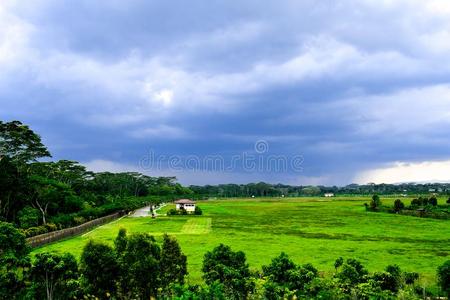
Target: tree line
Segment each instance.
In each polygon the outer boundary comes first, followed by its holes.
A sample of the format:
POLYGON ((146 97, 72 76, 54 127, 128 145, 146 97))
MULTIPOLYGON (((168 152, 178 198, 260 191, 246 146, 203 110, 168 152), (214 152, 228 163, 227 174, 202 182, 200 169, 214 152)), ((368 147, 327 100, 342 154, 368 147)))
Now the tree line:
POLYGON ((51 154, 41 140, 40 136, 27 126, 18 121, 6 122, 0 121, 0 220, 10 222, 23 229, 27 236, 39 234, 54 230, 78 225, 87 221, 121 210, 131 210, 143 206, 149 202, 158 202, 167 199, 172 200, 179 195, 192 195, 192 191, 176 182, 176 177, 153 177, 135 172, 112 173, 108 172, 93 173, 89 171, 82 165, 75 161, 66 160, 52 161, 42 161, 51 158, 51 154))
POLYGON ((325 276, 311 264, 296 264, 287 254, 282 253, 258 270, 250 269, 243 251, 234 251, 228 246, 221 244, 204 254, 202 268, 204 284, 198 285, 186 283, 187 269, 187 259, 175 238, 164 234, 161 244, 157 243, 153 236, 143 233, 127 234, 126 230, 120 229, 112 245, 90 240, 83 249, 79 262, 70 254, 39 253, 31 260, 24 235, 11 224, 3 222, 0 226, 0 299, 148 299, 196 299, 200 300, 219 299, 378 299, 420 299, 420 297, 450 296, 450 259, 437 269, 437 282, 440 288, 438 292, 426 289, 417 284, 419 273, 402 271, 397 265, 389 265, 382 271, 370 273, 362 263, 356 259, 339 257, 334 264, 335 271, 325 276))
POLYGON ((445 183, 421 184, 410 183, 408 184, 368 184, 364 185, 352 184, 345 186, 296 186, 281 184, 271 184, 263 182, 258 183, 240 184, 227 184, 196 186, 190 186, 190 188, 196 195, 196 197, 201 197, 205 198, 212 197, 278 197, 321 196, 327 193, 333 193, 336 195, 370 195, 374 194, 385 195, 424 195, 432 193, 436 193, 450 195, 450 184, 445 183))

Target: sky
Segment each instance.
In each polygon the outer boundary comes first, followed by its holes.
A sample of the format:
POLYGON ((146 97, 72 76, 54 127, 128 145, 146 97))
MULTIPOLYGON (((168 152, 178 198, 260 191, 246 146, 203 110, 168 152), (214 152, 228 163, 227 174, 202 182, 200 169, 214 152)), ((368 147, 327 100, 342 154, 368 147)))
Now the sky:
POLYGON ((39 133, 55 159, 77 160, 93 171, 136 171, 155 176, 175 176, 184 184, 244 183, 261 181, 299 185, 344 185, 352 183, 450 182, 450 2, 446 0, 360 0, 224 1, 78 0, 44 0, 22 1, 0 0, 0 121, 20 120, 39 133))

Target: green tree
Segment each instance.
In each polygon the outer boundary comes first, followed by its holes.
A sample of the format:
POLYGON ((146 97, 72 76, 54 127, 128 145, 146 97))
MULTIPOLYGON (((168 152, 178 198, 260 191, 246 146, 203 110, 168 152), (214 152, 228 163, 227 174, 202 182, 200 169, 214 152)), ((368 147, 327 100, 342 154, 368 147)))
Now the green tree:
POLYGON ((39 210, 29 206, 27 206, 18 212, 18 216, 19 224, 21 228, 25 228, 34 227, 39 225, 39 220, 40 214, 39 210))
POLYGON ((27 186, 26 177, 21 175, 17 166, 9 157, 4 157, 0 159, 0 219, 13 222, 15 221, 18 211, 22 209, 26 204, 25 198, 27 198, 26 193, 28 188, 27 186))
POLYGON ((437 206, 438 202, 436 197, 434 196, 430 197, 428 200, 428 204, 433 206, 437 206))
POLYGON ((194 214, 197 215, 202 215, 202 211, 200 207, 197 205, 196 204, 194 214))
POLYGON ((34 293, 39 298, 45 298, 49 300, 58 299, 68 299, 73 297, 77 291, 78 267, 77 262, 74 256, 67 253, 61 256, 59 255, 48 253, 42 253, 36 255, 31 271, 34 293))
POLYGON ((398 212, 402 210, 402 208, 403 210, 405 206, 404 204, 400 199, 396 199, 394 202, 394 211, 398 212))
POLYGON ((28 255, 30 250, 26 243, 25 236, 10 223, 0 222, 0 299, 16 299, 24 291, 26 271, 29 268, 30 260, 28 255))
POLYGON ((339 267, 341 267, 344 262, 344 259, 341 257, 340 257, 337 259, 336 260, 334 264, 335 270, 337 271, 339 267))
POLYGON ((354 287, 359 284, 367 281, 368 272, 362 264, 358 261, 354 259, 347 259, 345 263, 343 263, 339 272, 335 276, 338 280, 339 285, 343 288, 346 293, 349 293, 352 287, 354 287))
POLYGON ((179 245, 176 239, 165 234, 163 237, 163 240, 160 263, 161 277, 162 282, 166 285, 173 283, 184 284, 184 279, 187 274, 187 257, 183 254, 179 245))
POLYGON ((87 292, 101 299, 105 299, 109 298, 116 293, 117 287, 116 281, 118 280, 119 268, 116 256, 112 248, 105 244, 93 241, 89 241, 83 249, 80 261, 80 271, 82 275, 82 283, 87 292))
POLYGON ((122 255, 126 249, 127 243, 127 232, 125 228, 120 228, 117 236, 114 242, 116 252, 120 255, 122 255))
POLYGON ((254 283, 252 280, 248 264, 246 262, 245 254, 241 251, 233 252, 230 247, 222 244, 221 244, 205 254, 202 268, 204 281, 209 285, 210 285, 216 282, 223 284, 225 293, 228 299, 246 299, 249 293, 254 290, 254 283))
POLYGON ((289 259, 288 255, 283 252, 279 256, 273 259, 270 265, 262 267, 263 271, 263 275, 267 277, 268 281, 264 286, 266 297, 271 298, 276 294, 279 298, 287 297, 292 294, 296 294, 298 296, 307 294, 306 287, 309 284, 318 276, 318 272, 310 263, 303 266, 298 266, 289 259))
POLYGON ((371 209, 376 209, 380 207, 381 205, 382 204, 379 196, 375 194, 374 196, 373 194, 370 204, 371 209))
POLYGON ((5 122, 0 121, 0 160, 5 156, 10 158, 14 161, 25 163, 32 161, 35 161, 39 158, 51 156, 46 147, 42 144, 40 136, 33 132, 28 126, 23 124, 19 121, 5 122))
POLYGON ((160 286, 160 272, 159 267, 161 251, 159 246, 156 243, 153 237, 144 233, 129 235, 125 251, 122 254, 119 259, 121 270, 120 284, 122 293, 127 294, 122 296, 129 298, 136 297, 139 299, 149 299, 157 296, 157 291, 160 286))
POLYGON ((444 264, 438 267, 437 272, 438 283, 440 286, 443 292, 449 297, 450 297, 450 260, 447 260, 444 264))

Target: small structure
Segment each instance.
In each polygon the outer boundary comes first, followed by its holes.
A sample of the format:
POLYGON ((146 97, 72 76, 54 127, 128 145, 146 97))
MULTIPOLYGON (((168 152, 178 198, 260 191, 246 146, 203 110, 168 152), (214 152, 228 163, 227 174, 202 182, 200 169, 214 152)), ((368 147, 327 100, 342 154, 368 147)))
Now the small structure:
POLYGON ((324 197, 334 197, 334 193, 326 193, 325 192, 324 197))
POLYGON ((176 210, 180 210, 184 209, 185 210, 189 213, 194 213, 195 211, 195 205, 196 205, 194 201, 187 199, 180 199, 174 202, 176 205, 176 210))

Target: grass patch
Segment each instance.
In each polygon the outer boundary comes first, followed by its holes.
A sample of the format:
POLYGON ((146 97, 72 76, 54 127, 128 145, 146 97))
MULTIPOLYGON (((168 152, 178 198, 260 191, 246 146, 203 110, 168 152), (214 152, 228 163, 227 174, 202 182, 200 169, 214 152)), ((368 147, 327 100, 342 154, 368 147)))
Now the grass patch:
MULTIPOLYGON (((450 251, 450 224, 448 220, 426 219, 403 215, 374 213, 365 211, 363 204, 370 201, 369 197, 337 197, 330 200, 319 197, 303 197, 301 198, 285 198, 214 200, 197 202, 203 211, 203 216, 160 216, 154 219, 148 217, 136 218, 127 218, 99 227, 90 233, 36 249, 32 253, 48 251, 70 252, 79 257, 85 243, 90 239, 102 240, 107 243, 112 243, 120 228, 125 228, 130 232, 148 232, 161 242, 163 233, 174 235, 188 257, 189 283, 201 283, 201 264, 205 253, 221 243, 229 245, 235 250, 241 250, 245 252, 251 268, 260 268, 283 250, 298 263, 311 263, 326 273, 331 274, 334 269, 333 263, 337 257, 356 258, 362 261, 370 271, 379 271, 389 264, 397 264, 406 271, 420 272, 422 284, 431 285, 435 283, 436 268, 448 259, 450 251)), ((382 198, 383 204, 393 203, 394 198, 382 198)), ((157 213, 161 214, 174 206, 168 205, 157 213)))

